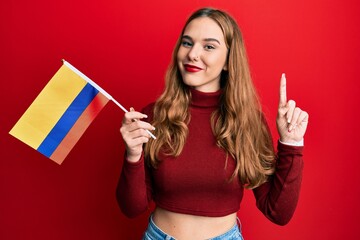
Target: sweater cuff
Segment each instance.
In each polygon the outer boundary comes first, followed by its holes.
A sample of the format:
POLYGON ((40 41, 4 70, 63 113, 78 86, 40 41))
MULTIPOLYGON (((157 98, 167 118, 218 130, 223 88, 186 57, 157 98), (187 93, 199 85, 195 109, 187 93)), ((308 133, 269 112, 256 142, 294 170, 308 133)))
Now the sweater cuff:
POLYGON ((302 155, 303 149, 305 147, 301 146, 294 146, 282 143, 279 139, 278 144, 278 153, 279 155, 288 154, 298 154, 302 155))
POLYGON ((141 155, 139 161, 135 162, 132 162, 128 161, 126 152, 125 151, 124 158, 124 166, 125 166, 129 168, 133 168, 142 167, 144 164, 144 157, 143 152, 141 155))
POLYGON ((285 145, 294 146, 304 146, 304 139, 300 140, 301 141, 291 143, 287 142, 282 142, 280 139, 279 142, 285 145))

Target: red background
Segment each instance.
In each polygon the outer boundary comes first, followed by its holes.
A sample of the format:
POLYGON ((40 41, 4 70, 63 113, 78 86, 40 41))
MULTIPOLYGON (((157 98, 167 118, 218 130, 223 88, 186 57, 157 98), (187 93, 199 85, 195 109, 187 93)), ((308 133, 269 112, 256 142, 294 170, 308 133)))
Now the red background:
POLYGON ((8 134, 8 132, 60 66, 63 57, 95 81, 126 107, 140 108, 157 97, 163 89, 163 78, 175 42, 186 19, 193 10, 203 6, 210 6, 225 9, 235 17, 242 29, 247 46, 252 73, 273 132, 276 140, 275 117, 277 108, 279 79, 282 72, 286 72, 288 81, 288 97, 293 99, 310 114, 310 124, 305 140, 305 166, 301 197, 292 221, 286 227, 279 227, 266 220, 256 208, 251 191, 246 191, 239 215, 243 224, 243 232, 246 240, 263 239, 271 240, 288 239, 355 239, 358 234, 360 213, 359 198, 360 191, 358 174, 360 165, 358 155, 360 127, 358 123, 360 86, 357 74, 360 64, 360 5, 358 1, 339 1, 311 0, 295 1, 279 0, 275 1, 257 0, 202 1, 198 0, 168 1, 117 1, 113 0, 93 1, 76 1, 15 0, 0 2, 1 93, 0 188, 0 239, 139 239, 146 226, 149 212, 131 221, 122 215, 115 200, 115 190, 121 167, 124 145, 119 133, 123 113, 115 104, 109 103, 92 124, 61 166, 53 162, 8 134))

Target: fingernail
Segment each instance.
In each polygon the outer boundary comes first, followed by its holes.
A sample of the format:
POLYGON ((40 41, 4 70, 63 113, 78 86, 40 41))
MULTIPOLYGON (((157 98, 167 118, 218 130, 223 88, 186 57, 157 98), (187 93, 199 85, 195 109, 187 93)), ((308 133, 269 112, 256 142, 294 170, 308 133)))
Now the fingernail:
POLYGON ((130 111, 134 111, 134 108, 132 107, 130 107, 130 111))
POLYGON ((293 125, 290 125, 288 131, 289 132, 291 132, 293 129, 293 125))
POLYGON ((155 130, 157 129, 153 126, 152 125, 153 130, 155 130))

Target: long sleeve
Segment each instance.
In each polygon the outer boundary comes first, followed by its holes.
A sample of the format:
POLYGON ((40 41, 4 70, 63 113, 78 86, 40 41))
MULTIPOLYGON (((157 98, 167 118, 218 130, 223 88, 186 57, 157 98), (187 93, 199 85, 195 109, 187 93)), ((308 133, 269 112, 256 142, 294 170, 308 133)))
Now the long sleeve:
POLYGON ((253 190, 256 200, 257 207, 265 216, 273 222, 280 225, 284 225, 288 223, 292 217, 296 208, 299 196, 302 178, 303 162, 302 153, 303 147, 288 146, 279 142, 278 145, 278 156, 275 173, 271 176, 267 182, 253 190))
POLYGON ((132 218, 137 216, 146 211, 152 198, 152 187, 151 180, 149 175, 148 170, 144 163, 144 158, 142 154, 140 161, 136 163, 130 163, 125 156, 121 175, 118 184, 116 192, 117 200, 121 210, 127 217, 132 218))

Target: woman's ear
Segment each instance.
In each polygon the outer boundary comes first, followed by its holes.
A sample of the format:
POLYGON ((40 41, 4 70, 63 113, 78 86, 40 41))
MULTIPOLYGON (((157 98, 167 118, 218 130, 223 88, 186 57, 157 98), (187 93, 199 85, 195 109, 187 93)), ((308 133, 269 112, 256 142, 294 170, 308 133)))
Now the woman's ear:
POLYGON ((226 62, 222 70, 224 71, 228 71, 228 63, 226 62))

